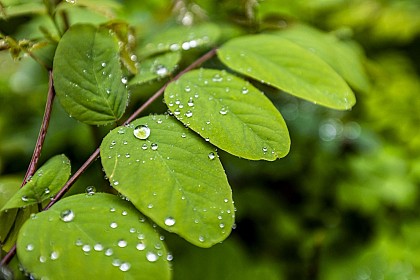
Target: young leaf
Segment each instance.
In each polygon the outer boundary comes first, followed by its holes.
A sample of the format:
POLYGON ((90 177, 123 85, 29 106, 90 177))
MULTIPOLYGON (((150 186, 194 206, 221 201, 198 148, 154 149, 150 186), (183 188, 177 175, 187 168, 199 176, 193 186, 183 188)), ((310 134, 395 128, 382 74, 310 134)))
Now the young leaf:
POLYGON ((176 117, 186 125, 216 146, 234 155, 253 160, 273 160, 283 157, 288 153, 290 146, 290 140, 286 124, 278 111, 265 95, 247 82, 224 71, 202 69, 189 72, 168 86, 165 91, 165 102, 176 117))
MULTIPOLYGON (((19 180, 11 178, 2 178, 0 181, 0 210, 6 204, 9 199, 19 190, 20 182, 19 180)), ((4 251, 3 245, 7 238, 8 234, 13 226, 17 213, 18 209, 11 209, 10 211, 4 212, 0 212, 0 242, 4 251)))
POLYGON ((274 34, 289 40, 310 51, 315 54, 326 62, 351 85, 355 89, 366 92, 369 87, 369 82, 363 66, 361 62, 360 54, 348 43, 340 40, 335 36, 331 34, 323 33, 316 29, 305 25, 294 25, 290 28, 276 33, 274 34))
POLYGON ((170 52, 146 59, 144 61, 140 62, 138 74, 134 76, 134 78, 130 80, 130 86, 135 85, 135 86, 146 83, 146 82, 151 81, 155 79, 167 77, 169 75, 175 70, 181 58, 180 52, 170 52))
POLYGON ((229 41, 218 50, 218 56, 224 64, 236 71, 287 92, 293 95, 330 108, 342 110, 350 109, 355 103, 355 98, 353 93, 345 81, 325 62, 317 56, 298 45, 290 41, 274 35, 263 35, 253 35, 236 38, 229 41))
POLYGON ((220 35, 220 30, 217 25, 209 23, 189 27, 183 26, 177 26, 157 34, 148 41, 145 44, 141 51, 141 56, 144 57, 152 55, 161 52, 172 51, 187 50, 202 46, 211 45, 217 41, 220 35))
POLYGON ((37 171, 32 178, 28 181, 24 187, 19 189, 0 211, 2 212, 8 209, 24 207, 42 202, 49 199, 57 193, 66 182, 70 174, 70 163, 68 159, 65 155, 57 155, 49 160, 41 167, 37 171))
POLYGON ((213 147, 188 129, 175 119, 164 115, 139 118, 127 127, 116 128, 105 137, 100 147, 102 164, 112 186, 125 196, 143 213, 149 217, 157 224, 168 231, 176 233, 191 243, 201 247, 209 247, 224 240, 229 234, 234 221, 234 210, 231 190, 222 166, 213 147))
POLYGON ((99 125, 114 122, 122 116, 126 107, 128 96, 126 85, 127 80, 123 75, 120 67, 119 52, 117 40, 106 28, 98 28, 92 25, 86 25, 79 24, 71 27, 63 36, 58 45, 54 59, 54 81, 55 89, 62 105, 67 112, 73 117, 88 124, 95 124, 99 125))
POLYGON ((170 279, 170 271, 166 249, 158 234, 137 210, 129 203, 113 195, 98 193, 90 196, 83 194, 71 196, 60 201, 47 211, 39 213, 24 224, 19 234, 17 242, 17 251, 18 257, 25 270, 37 279, 80 279, 80 274, 85 279, 170 279), (42 232, 42 236, 34 234, 34 232, 42 232))

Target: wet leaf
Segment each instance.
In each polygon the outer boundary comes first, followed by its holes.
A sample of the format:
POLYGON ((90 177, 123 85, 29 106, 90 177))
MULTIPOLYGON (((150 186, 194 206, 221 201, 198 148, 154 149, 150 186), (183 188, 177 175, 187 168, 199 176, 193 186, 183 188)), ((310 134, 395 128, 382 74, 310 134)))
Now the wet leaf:
POLYGON ((71 196, 60 201, 47 211, 39 213, 24 224, 19 234, 17 242, 17 251, 18 257, 23 266, 34 278, 39 279, 45 277, 49 279, 79 279, 81 274, 86 279, 170 279, 170 272, 166 249, 157 232, 131 204, 113 195, 98 193, 90 196, 83 194, 71 196), (41 231, 42 235, 32 234, 41 231))
POLYGON ((136 120, 127 127, 116 128, 105 137, 101 145, 101 159, 105 172, 113 187, 126 197, 143 213, 164 229, 176 233, 191 243, 201 247, 209 247, 224 240, 229 234, 234 221, 234 211, 231 190, 222 166, 213 147, 172 117, 160 115, 140 118, 136 120))
POLYGON ((122 116, 126 107, 128 96, 126 86, 127 78, 123 76, 120 66, 119 51, 117 40, 109 31, 107 28, 97 28, 92 25, 86 25, 79 24, 71 27, 63 36, 58 45, 54 59, 54 81, 55 89, 62 105, 67 112, 73 117, 80 121, 90 124, 95 124, 99 125, 114 122, 122 116))
POLYGON ((353 93, 343 78, 339 75, 325 62, 316 55, 308 51, 302 47, 290 41, 274 35, 263 35, 253 35, 236 38, 229 41, 218 50, 218 55, 222 62, 235 71, 282 90, 290 94, 333 109, 346 110, 351 108, 355 103, 355 98, 353 93))
POLYGON ((219 148, 239 157, 254 160, 273 160, 283 157, 288 153, 290 146, 290 140, 287 127, 280 113, 263 93, 244 80, 223 71, 202 69, 189 72, 168 86, 165 91, 165 102, 174 115, 186 125, 219 148))
POLYGON ((2 212, 8 209, 19 208, 35 204, 41 203, 46 200, 48 200, 56 194, 66 182, 70 175, 70 163, 68 159, 65 155, 57 155, 46 162, 43 166, 39 168, 30 180, 21 188, 15 193, 3 207, 0 212, 2 212))

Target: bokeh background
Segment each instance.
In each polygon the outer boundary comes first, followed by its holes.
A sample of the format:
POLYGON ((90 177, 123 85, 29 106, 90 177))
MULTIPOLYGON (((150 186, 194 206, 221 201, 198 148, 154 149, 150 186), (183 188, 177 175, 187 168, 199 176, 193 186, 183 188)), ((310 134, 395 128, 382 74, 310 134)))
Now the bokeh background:
MULTIPOLYGON (((198 21, 213 21, 224 27, 225 34, 262 31, 275 28, 286 28, 296 22, 302 22, 334 34, 344 41, 352 41, 360 52, 370 81, 370 88, 362 92, 356 91, 357 105, 350 111, 343 112, 324 108, 295 98, 267 87, 260 86, 284 116, 291 134, 292 146, 290 153, 286 158, 272 162, 247 161, 219 152, 232 188, 237 212, 236 226, 229 238, 221 244, 207 250, 194 247, 175 235, 166 234, 167 245, 173 253, 174 279, 383 279, 420 279, 420 120, 420 2, 416 0, 320 0, 305 1, 269 0, 170 1, 166 0, 109 1, 117 9, 117 16, 129 21, 141 39, 165 27, 177 24, 193 24, 198 21)), ((41 122, 47 93, 48 73, 32 59, 21 55, 15 59, 6 51, 1 51, 0 59, 0 180, 21 181, 31 157, 41 122)), ((65 153, 70 159, 74 170, 79 167, 96 147, 109 128, 87 126, 69 117, 56 100, 41 162, 56 154, 65 153)), ((18 39, 41 36, 40 26, 48 26, 52 24, 36 11, 26 12, 8 20, 0 19, 0 32, 18 39)), ((93 185, 99 190, 108 190, 110 184, 104 180, 100 165, 97 161, 73 187, 69 194, 85 191, 86 186, 93 185)), ((132 91, 130 112, 163 84, 163 80, 132 91)), ((99 12, 93 15, 80 8, 72 14, 72 20, 102 22, 109 16, 99 12)), ((161 113, 167 110, 158 101, 147 113, 161 113)), ((192 52, 183 58, 180 69, 196 56, 192 52)), ((36 1, 9 1, 0 1, 5 5, 9 2, 31 3, 36 1)), ((207 66, 217 68, 217 60, 207 66)))

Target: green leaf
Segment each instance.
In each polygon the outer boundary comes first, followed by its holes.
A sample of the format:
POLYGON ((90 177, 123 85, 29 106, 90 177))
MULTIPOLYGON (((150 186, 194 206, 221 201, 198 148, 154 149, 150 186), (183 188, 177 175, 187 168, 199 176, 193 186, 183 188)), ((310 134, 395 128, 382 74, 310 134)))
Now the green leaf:
POLYGON ((324 106, 340 110, 349 109, 355 104, 355 97, 348 85, 329 65, 317 56, 298 45, 290 41, 274 35, 266 35, 253 35, 236 38, 229 41, 218 50, 218 55, 222 62, 234 70, 262 82, 275 87, 296 96, 324 106))
POLYGON ((352 46, 347 42, 342 41, 332 34, 324 33, 314 28, 305 25, 297 24, 288 29, 274 33, 283 38, 287 39, 313 53, 326 62, 339 74, 354 88, 361 91, 366 92, 369 87, 369 82, 361 61, 361 56, 355 49, 356 46, 352 46))
POLYGON ((37 279, 80 279, 80 274, 85 279, 170 279, 170 270, 165 246, 161 240, 159 235, 137 210, 129 203, 113 195, 97 193, 91 196, 83 194, 71 196, 60 201, 47 211, 38 214, 24 224, 19 234, 17 242, 17 251, 18 257, 24 268, 27 271, 37 279), (39 231, 42 235, 33 234, 39 231))
POLYGON ((213 147, 172 117, 159 115, 140 118, 136 120, 127 127, 116 128, 105 137, 100 147, 102 164, 112 186, 125 196, 143 213, 150 218, 157 224, 168 231, 176 233, 191 243, 201 247, 209 247, 224 240, 229 234, 234 221, 234 210, 231 190, 222 166, 213 147))
POLYGON ((138 74, 129 82, 130 86, 135 85, 140 85, 153 80, 166 77, 170 75, 176 69, 181 58, 180 52, 169 52, 150 58, 143 60, 145 61, 140 62, 138 74))
POLYGON ((97 28, 92 25, 85 25, 79 24, 71 27, 64 35, 60 41, 57 48, 54 60, 54 81, 55 89, 62 105, 67 112, 73 117, 80 121, 90 124, 105 124, 117 121, 123 114, 126 107, 128 96, 127 90, 125 84, 127 80, 123 75, 120 67, 118 43, 116 38, 105 28, 97 28))
POLYGON ((46 200, 48 200, 56 194, 66 182, 69 177, 71 169, 69 159, 64 155, 57 155, 46 162, 43 166, 39 168, 30 180, 23 187, 19 189, 1 210, 2 212, 8 209, 18 208, 40 203, 46 200))
POLYGON ((144 57, 161 52, 172 51, 187 50, 202 46, 208 46, 214 44, 218 39, 220 35, 220 30, 218 26, 210 23, 199 24, 201 25, 189 26, 176 26, 162 32, 158 33, 145 43, 141 50, 141 56, 144 57))
POLYGON ((169 84, 165 91, 165 101, 169 108, 176 117, 186 125, 216 146, 234 155, 253 160, 273 160, 283 157, 288 153, 290 146, 290 140, 287 127, 280 113, 263 93, 245 81, 224 71, 202 69, 189 72, 176 81, 169 84))
MULTIPOLYGON (((13 178, 0 178, 0 210, 7 202, 19 189, 20 185, 20 180, 13 178)), ((0 212, 0 241, 2 245, 6 241, 8 234, 13 226, 13 224, 16 218, 17 213, 18 209, 11 209, 10 211, 4 212, 0 212)), ((2 248, 3 250, 3 245, 2 248)))

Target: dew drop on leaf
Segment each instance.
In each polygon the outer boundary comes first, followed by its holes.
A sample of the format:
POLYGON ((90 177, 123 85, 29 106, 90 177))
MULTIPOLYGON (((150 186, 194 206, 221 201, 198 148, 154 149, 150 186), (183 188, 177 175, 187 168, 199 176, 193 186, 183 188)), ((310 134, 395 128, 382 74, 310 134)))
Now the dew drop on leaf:
POLYGON ((193 113, 192 111, 188 110, 185 114, 185 116, 189 118, 192 117, 193 113))
POLYGON ((158 256, 155 253, 151 252, 147 252, 146 257, 149 262, 156 262, 158 260, 158 256))
POLYGON ((120 266, 121 267, 119 267, 121 271, 125 271, 124 272, 129 270, 131 266, 131 264, 127 262, 123 262, 120 266))
POLYGON ((156 68, 156 74, 161 77, 165 76, 166 74, 167 76, 168 70, 165 66, 161 65, 157 65, 156 68))
POLYGON ((25 248, 27 252, 28 251, 32 251, 34 249, 34 245, 32 244, 27 244, 25 248))
POLYGON ((69 209, 65 210, 60 213, 60 219, 65 222, 70 222, 74 219, 75 215, 73 211, 69 209))
POLYGON ((93 186, 88 186, 86 189, 86 194, 90 196, 95 194, 96 190, 97 189, 93 186))
POLYGON ((221 115, 226 115, 228 112, 228 110, 224 107, 222 107, 219 112, 221 115))
POLYGON ((104 248, 102 244, 98 243, 94 245, 94 250, 97 251, 102 251, 104 248))
POLYGON ((118 224, 116 222, 112 222, 110 225, 110 227, 114 229, 118 227, 118 224))
POLYGON ((151 144, 151 148, 154 152, 155 151, 158 149, 158 144, 154 143, 151 144))
POLYGON ((136 127, 135 128, 133 132, 134 136, 139 139, 143 140, 147 139, 150 135, 151 132, 149 127, 146 125, 140 125, 136 127))
POLYGON ((140 251, 144 250, 146 247, 146 245, 142 242, 140 242, 136 245, 136 249, 140 251))
POLYGON ((127 241, 123 239, 122 239, 118 241, 117 245, 122 248, 127 246, 127 241))
POLYGON ((170 217, 166 218, 164 222, 165 224, 165 225, 169 226, 173 226, 176 222, 174 218, 170 217))
POLYGON ((21 197, 21 200, 25 202, 29 201, 29 198, 25 195, 21 197))
POLYGON ((214 152, 210 152, 208 155, 208 157, 211 161, 212 160, 216 157, 214 152))
POLYGON ((91 251, 91 246, 87 244, 83 245, 82 248, 83 252, 87 253, 91 251))

